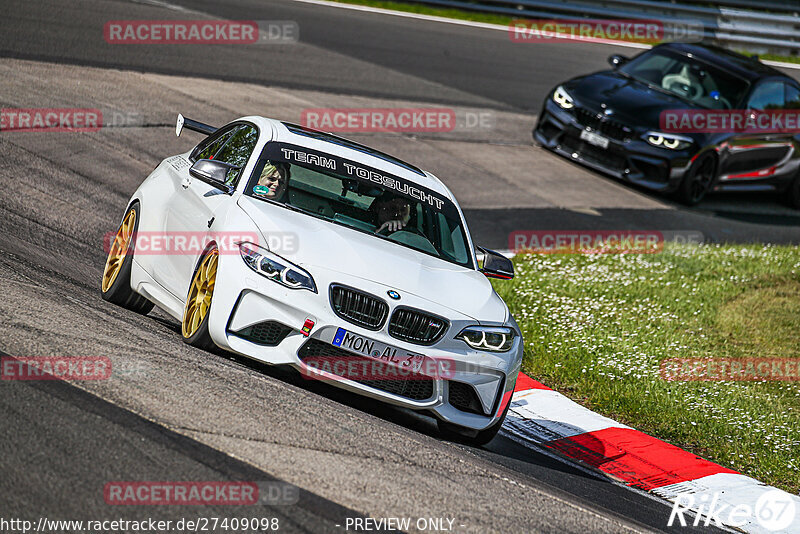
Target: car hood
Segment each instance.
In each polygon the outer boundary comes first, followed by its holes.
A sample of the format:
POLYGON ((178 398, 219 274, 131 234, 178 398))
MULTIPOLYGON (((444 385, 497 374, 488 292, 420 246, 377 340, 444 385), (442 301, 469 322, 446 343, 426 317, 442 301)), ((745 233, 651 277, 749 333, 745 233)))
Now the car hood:
POLYGON ((579 106, 601 114, 610 110, 610 114, 606 113, 609 119, 618 121, 639 129, 659 129, 659 119, 662 111, 674 109, 705 109, 700 106, 695 106, 679 98, 652 88, 645 83, 634 80, 614 71, 604 71, 573 79, 562 85, 579 106))
POLYGON ((283 251, 272 245, 273 252, 309 270, 313 276, 315 268, 341 273, 343 283, 354 277, 384 285, 387 289, 394 289, 447 308, 481 322, 505 322, 508 316, 507 309, 501 298, 496 294, 487 278, 478 271, 465 268, 365 233, 242 195, 237 203, 257 226, 265 243, 277 242, 276 236, 285 236, 287 245, 293 241, 297 246, 287 246, 283 251))

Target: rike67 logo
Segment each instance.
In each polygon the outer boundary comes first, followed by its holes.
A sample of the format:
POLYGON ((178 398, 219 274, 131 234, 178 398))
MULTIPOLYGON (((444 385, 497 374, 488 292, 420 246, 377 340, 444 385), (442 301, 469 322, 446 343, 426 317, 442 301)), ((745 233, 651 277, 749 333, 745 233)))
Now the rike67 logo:
POLYGON ((770 532, 799 532, 800 526, 797 515, 796 497, 777 489, 772 489, 759 496, 754 505, 750 502, 734 504, 735 496, 720 492, 697 494, 684 493, 677 496, 667 523, 668 528, 678 524, 684 528, 688 525, 709 527, 708 526, 743 528, 749 525, 757 525, 770 532))

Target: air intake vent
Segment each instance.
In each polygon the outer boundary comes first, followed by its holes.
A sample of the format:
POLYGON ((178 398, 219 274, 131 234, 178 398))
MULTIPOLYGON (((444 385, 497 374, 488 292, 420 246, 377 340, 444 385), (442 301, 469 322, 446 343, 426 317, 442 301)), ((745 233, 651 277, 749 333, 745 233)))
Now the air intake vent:
POLYGON ((241 330, 232 333, 237 336, 259 345, 272 346, 278 345, 288 334, 291 330, 290 327, 274 321, 265 321, 247 327, 241 330))
POLYGON ((398 339, 412 343, 424 345, 430 345, 438 341, 444 334, 448 326, 448 322, 443 318, 414 309, 402 307, 397 307, 393 313, 390 321, 388 330, 390 335, 398 339))
POLYGON ((349 287, 336 284, 331 284, 329 294, 330 300, 333 311, 344 320, 371 330, 379 330, 383 325, 388 314, 388 305, 383 300, 364 292, 349 287))
POLYGON ((452 406, 462 411, 481 415, 485 415, 482 405, 473 386, 465 383, 454 381, 449 381, 449 386, 448 400, 452 406))

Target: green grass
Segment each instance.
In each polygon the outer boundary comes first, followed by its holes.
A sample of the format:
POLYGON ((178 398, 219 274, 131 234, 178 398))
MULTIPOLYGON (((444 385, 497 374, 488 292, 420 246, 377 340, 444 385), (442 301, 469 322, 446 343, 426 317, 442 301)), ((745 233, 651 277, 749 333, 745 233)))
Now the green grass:
MULTIPOLYGON (((403 2, 379 0, 329 0, 334 2, 365 6, 448 18, 496 24, 506 26, 513 20, 526 17, 521 16, 515 17, 450 8, 444 8, 408 2, 403 2)), ((772 54, 759 54, 760 59, 794 63, 800 63, 800 56, 784 56, 772 54)), ((741 50, 736 50, 746 55, 753 55, 753 53, 741 50)))
POLYGON ((758 479, 796 494, 800 486, 800 382, 679 382, 662 380, 658 363, 665 358, 709 358, 779 357, 800 359, 800 247, 748 246, 670 246, 658 254, 528 254, 515 257, 516 279, 494 284, 513 312, 523 332, 525 343, 524 371, 593 410, 758 479))
POLYGON ((513 19, 521 17, 515 17, 470 11, 452 8, 445 8, 413 3, 379 0, 330 0, 334 2, 358 5, 420 14, 434 16, 463 20, 496 24, 507 26, 513 19))
MULTIPOLYGON (((773 54, 758 54, 759 59, 763 61, 769 60, 774 61, 790 63, 800 63, 800 57, 796 56, 784 56, 773 54)), ((755 54, 745 51, 737 50, 742 54, 750 56, 755 54)))

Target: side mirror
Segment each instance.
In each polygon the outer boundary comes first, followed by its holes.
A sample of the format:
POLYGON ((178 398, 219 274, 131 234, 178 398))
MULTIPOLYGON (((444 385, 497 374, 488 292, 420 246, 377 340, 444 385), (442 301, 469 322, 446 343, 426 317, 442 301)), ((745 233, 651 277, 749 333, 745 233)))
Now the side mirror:
POLYGON ((608 57, 608 63, 615 69, 628 62, 629 58, 625 56, 617 54, 615 54, 608 57))
POLYGON ((181 134, 185 123, 185 119, 182 114, 178 114, 176 124, 176 135, 178 138, 181 134))
POLYGON ((488 277, 507 280, 513 279, 514 275, 513 263, 508 258, 497 252, 481 247, 476 247, 484 253, 483 267, 479 270, 488 277))
POLYGON ((241 168, 225 162, 206 159, 199 159, 191 166, 189 170, 190 175, 213 185, 226 188, 230 191, 232 188, 226 184, 226 180, 231 170, 238 170, 241 168))

